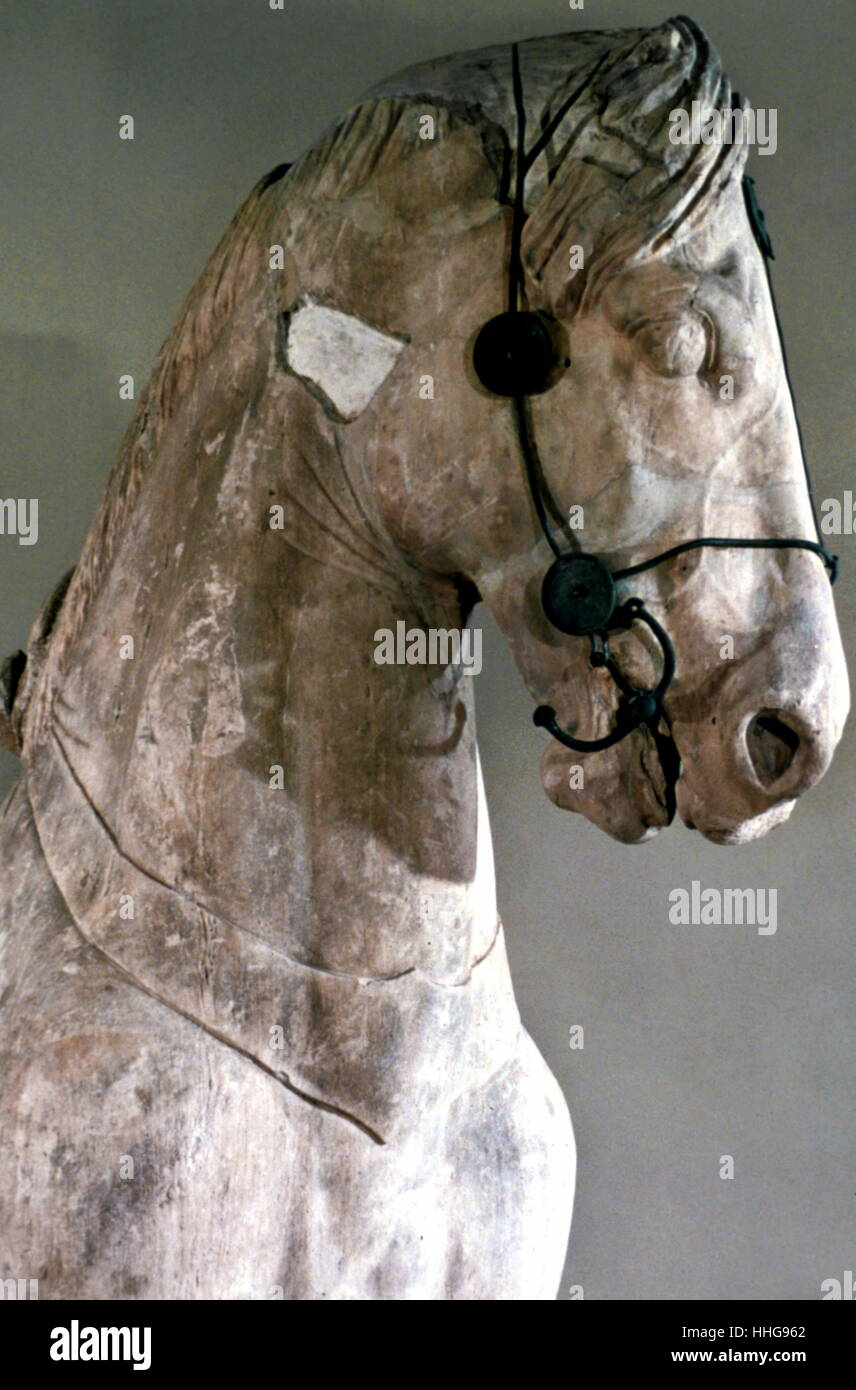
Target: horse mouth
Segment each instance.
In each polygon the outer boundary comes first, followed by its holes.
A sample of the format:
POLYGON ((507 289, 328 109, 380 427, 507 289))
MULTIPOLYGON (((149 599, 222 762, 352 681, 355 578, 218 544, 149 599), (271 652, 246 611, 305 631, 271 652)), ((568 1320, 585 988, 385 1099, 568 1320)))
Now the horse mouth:
POLYGON ((627 739, 607 750, 592 754, 590 763, 555 740, 550 740, 543 752, 541 763, 542 785, 549 799, 560 809, 582 814, 612 838, 627 844, 637 844, 650 840, 671 824, 677 813, 678 788, 681 776, 681 758, 665 717, 661 717, 659 725, 653 730, 647 725, 634 730, 627 739), (579 782, 572 779, 582 771, 585 775, 579 782))
POLYGON ((676 787, 681 774, 681 761, 679 751, 670 731, 663 731, 664 719, 657 728, 647 730, 640 756, 640 762, 657 814, 649 821, 646 816, 646 823, 652 832, 672 824, 677 810, 676 787))

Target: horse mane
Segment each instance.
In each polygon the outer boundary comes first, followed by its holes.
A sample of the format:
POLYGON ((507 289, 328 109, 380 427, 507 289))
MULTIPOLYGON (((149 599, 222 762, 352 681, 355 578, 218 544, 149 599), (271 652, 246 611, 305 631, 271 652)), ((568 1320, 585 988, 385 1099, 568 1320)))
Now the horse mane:
POLYGON ((184 303, 174 327, 163 344, 121 444, 79 559, 63 593, 61 608, 55 613, 48 644, 38 618, 29 637, 26 667, 15 698, 14 723, 23 742, 27 708, 33 705, 36 725, 43 730, 50 716, 51 689, 82 629, 103 576, 115 552, 116 543, 135 504, 150 458, 155 454, 166 422, 173 416, 200 363, 207 356, 228 321, 240 296, 250 288, 263 265, 263 229, 268 208, 267 192, 285 173, 289 165, 281 165, 259 181, 236 213, 184 303))
POLYGON ((336 120, 294 164, 282 164, 259 180, 236 213, 184 303, 174 327, 161 348, 121 444, 76 567, 64 583, 62 600, 47 635, 37 620, 29 637, 26 666, 15 691, 14 710, 4 711, 0 731, 4 746, 19 752, 26 736, 45 737, 50 727, 53 694, 68 663, 140 491, 150 460, 156 453, 165 425, 175 414, 195 376, 229 322, 237 304, 269 270, 269 246, 283 240, 282 222, 288 218, 283 183, 302 194, 320 198, 343 198, 363 185, 381 164, 399 158, 406 144, 403 119, 409 103, 401 101, 361 101, 336 120))

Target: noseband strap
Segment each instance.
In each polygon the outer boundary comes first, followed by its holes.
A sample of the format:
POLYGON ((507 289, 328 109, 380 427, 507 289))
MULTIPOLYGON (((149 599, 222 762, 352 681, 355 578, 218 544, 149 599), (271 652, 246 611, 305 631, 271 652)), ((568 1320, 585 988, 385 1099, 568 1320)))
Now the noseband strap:
MULTIPOLYGON (((518 45, 512 45, 512 73, 517 125, 516 177, 508 287, 508 312, 484 326, 475 345, 476 370, 489 389, 512 398, 518 438, 528 487, 541 529, 556 559, 545 577, 541 598, 549 622, 567 634, 591 637, 591 665, 608 670, 621 695, 614 729, 601 739, 580 740, 560 728, 553 708, 543 704, 534 711, 533 720, 569 749, 580 752, 597 752, 617 744, 637 728, 646 727, 660 746, 659 722, 665 718, 663 702, 676 670, 675 651, 668 635, 637 596, 618 602, 615 584, 698 548, 803 549, 821 557, 832 584, 837 577, 838 562, 821 540, 799 418, 794 408, 806 484, 817 541, 801 538, 747 538, 703 537, 684 541, 638 563, 612 572, 594 554, 562 550, 548 519, 544 487, 528 416, 527 399, 535 381, 549 382, 549 362, 533 362, 533 349, 544 358, 546 331, 535 316, 520 310, 519 300, 524 278, 521 254, 526 174, 547 142, 543 134, 527 154, 525 146, 526 122, 518 45), (646 624, 661 648, 662 674, 654 689, 637 689, 622 673, 608 646, 608 631, 629 629, 635 621, 646 624)), ((773 251, 751 177, 743 176, 743 189, 747 215, 763 258, 791 402, 795 400, 769 266, 773 251)), ((592 71, 551 124, 547 138, 593 76, 592 71)))

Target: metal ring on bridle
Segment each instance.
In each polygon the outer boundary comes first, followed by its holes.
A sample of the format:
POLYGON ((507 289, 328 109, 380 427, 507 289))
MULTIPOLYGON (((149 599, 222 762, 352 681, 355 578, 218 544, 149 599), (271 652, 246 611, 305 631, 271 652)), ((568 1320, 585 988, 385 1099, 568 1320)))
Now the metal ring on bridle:
POLYGON ((597 664, 605 666, 624 693, 614 729, 602 738, 591 740, 579 739, 565 732, 558 724, 555 711, 551 706, 541 705, 533 713, 533 722, 539 727, 544 727, 560 742, 570 749, 580 752, 597 752, 613 746, 635 729, 643 725, 653 727, 662 716, 662 702, 674 677, 676 666, 674 649, 668 635, 660 624, 645 608, 641 600, 634 597, 621 607, 628 619, 627 626, 637 619, 645 623, 651 629, 661 648, 663 660, 663 670, 659 681, 653 690, 638 689, 628 682, 608 652, 597 664))

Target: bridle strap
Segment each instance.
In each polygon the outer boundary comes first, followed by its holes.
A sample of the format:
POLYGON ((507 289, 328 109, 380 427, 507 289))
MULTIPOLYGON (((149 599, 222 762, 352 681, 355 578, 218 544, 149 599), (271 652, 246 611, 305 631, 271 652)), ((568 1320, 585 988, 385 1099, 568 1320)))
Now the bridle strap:
POLYGON ((795 548, 813 552, 822 559, 828 571, 831 584, 836 581, 838 570, 838 557, 829 553, 823 543, 799 538, 776 539, 772 538, 731 538, 705 537, 683 542, 670 548, 650 559, 622 569, 612 571, 613 578, 618 581, 646 571, 680 554, 704 547, 725 548, 770 549, 795 548))

